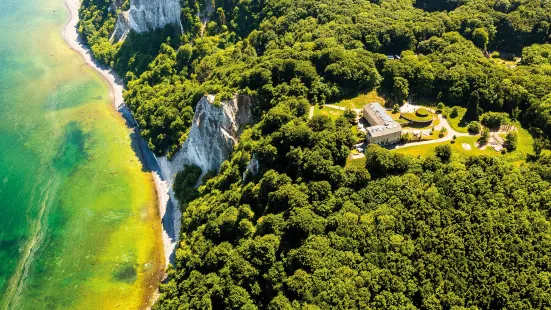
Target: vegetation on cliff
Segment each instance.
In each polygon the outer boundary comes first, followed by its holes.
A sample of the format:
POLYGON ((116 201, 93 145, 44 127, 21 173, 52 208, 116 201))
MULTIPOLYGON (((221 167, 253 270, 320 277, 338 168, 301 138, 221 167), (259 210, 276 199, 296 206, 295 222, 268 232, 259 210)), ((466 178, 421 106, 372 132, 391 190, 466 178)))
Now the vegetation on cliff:
POLYGON ((476 307, 486 309, 526 309, 551 307, 549 246, 551 195, 551 158, 540 155, 551 133, 551 78, 549 34, 551 3, 533 0, 468 1, 404 0, 307 0, 213 1, 213 11, 204 27, 200 22, 210 5, 192 0, 182 2, 183 35, 176 36, 168 28, 152 35, 130 35, 126 42, 113 45, 107 39, 115 17, 103 6, 87 0, 81 14, 84 33, 98 58, 116 67, 129 80, 125 97, 153 150, 158 154, 174 153, 185 138, 193 116, 193 107, 203 93, 212 93, 226 99, 239 92, 257 97, 256 113, 261 122, 245 131, 231 159, 223 164, 218 174, 195 192, 190 186, 197 177, 180 179, 182 197, 198 198, 185 204, 180 245, 169 281, 163 285, 156 309, 194 308, 343 309, 399 309, 408 308, 443 309, 476 307), (522 122, 538 139, 532 160, 517 168, 491 157, 454 158, 450 147, 439 147, 435 155, 422 160, 370 146, 366 154, 366 167, 344 167, 355 137, 346 118, 308 117, 309 106, 337 101, 376 88, 397 104, 408 96, 466 107, 465 122, 480 121, 492 127, 505 116, 522 122), (521 62, 505 65, 489 57, 485 49, 499 50, 503 59, 508 54, 522 54, 521 62), (246 173, 246 168, 254 155, 261 167, 257 175, 246 173), (400 55, 400 59, 389 60, 384 54, 400 55))
POLYGON ((258 96, 262 105, 259 112, 268 111, 281 96, 305 97, 313 104, 335 101, 363 90, 368 90, 380 85, 392 96, 401 98, 405 86, 411 95, 429 97, 478 109, 514 112, 549 134, 549 108, 545 96, 550 92, 551 79, 548 74, 549 46, 540 44, 548 40, 551 9, 549 4, 538 1, 506 1, 497 5, 490 1, 471 1, 448 13, 421 10, 430 2, 419 2, 414 6, 407 0, 382 1, 376 4, 366 1, 242 1, 238 2, 214 1, 214 12, 203 30, 198 13, 207 10, 202 1, 183 1, 182 19, 185 32, 180 38, 171 27, 144 35, 131 34, 125 42, 112 45, 107 38, 114 25, 115 13, 107 13, 108 2, 102 5, 86 1, 81 12, 81 29, 98 58, 114 67, 131 82, 126 98, 141 125, 152 149, 158 154, 173 153, 180 145, 191 120, 190 112, 200 95, 206 92, 217 93, 227 98, 237 91, 248 92, 258 96), (486 46, 508 52, 519 52, 525 46, 522 64, 513 70, 485 58, 472 32, 480 27, 489 34, 486 46), (401 61, 389 61, 380 53, 404 54, 401 61))

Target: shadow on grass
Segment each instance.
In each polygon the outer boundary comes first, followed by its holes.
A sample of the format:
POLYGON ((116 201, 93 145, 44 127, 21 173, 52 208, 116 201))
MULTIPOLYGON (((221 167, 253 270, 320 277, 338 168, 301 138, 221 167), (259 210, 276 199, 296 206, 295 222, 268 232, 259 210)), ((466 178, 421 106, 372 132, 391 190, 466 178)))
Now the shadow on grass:
POLYGON ((472 120, 468 118, 467 114, 465 114, 461 119, 458 124, 459 127, 467 127, 468 125, 472 120))

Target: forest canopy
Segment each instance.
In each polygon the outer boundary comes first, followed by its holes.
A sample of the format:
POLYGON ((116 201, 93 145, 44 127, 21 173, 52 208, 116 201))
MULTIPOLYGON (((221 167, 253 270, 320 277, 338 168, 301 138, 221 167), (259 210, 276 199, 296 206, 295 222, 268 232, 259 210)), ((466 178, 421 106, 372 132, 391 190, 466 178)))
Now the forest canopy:
MULTIPOLYGON (((201 24, 206 1, 182 0, 182 35, 171 26, 148 34, 131 33, 124 43, 109 42, 116 14, 107 10, 112 1, 84 0, 79 28, 98 59, 115 68, 129 83, 124 96, 152 150, 159 155, 174 155, 187 136, 196 102, 207 92, 225 100, 239 93, 254 96, 257 123, 246 130, 230 159, 223 164, 218 174, 195 189, 200 170, 186 166, 187 175, 180 175, 175 189, 183 203, 181 241, 167 282, 161 286, 155 309, 539 309, 551 308, 551 261, 548 256, 551 245, 551 158, 541 153, 551 135, 551 2, 536 0, 416 0, 278 0, 212 1, 213 11, 201 24), (426 158, 408 157, 374 145, 367 148, 365 166, 345 165, 355 138, 349 118, 308 117, 309 106, 335 102, 376 88, 391 102, 399 104, 409 97, 465 107, 470 131, 481 132, 481 125, 495 127, 510 119, 521 122, 537 139, 531 161, 513 165, 489 156, 457 157, 447 144, 426 158), (254 157, 261 166, 257 174, 246 173, 247 165, 254 157)), ((508 148, 516 148, 517 136, 508 136, 508 148)))
POLYGON ((143 134, 153 151, 160 155, 174 153, 182 143, 190 126, 194 106, 203 93, 213 93, 229 99, 236 93, 248 93, 259 98, 258 114, 263 114, 285 97, 305 98, 312 104, 329 103, 377 87, 398 99, 404 99, 404 88, 409 96, 424 97, 486 111, 504 111, 551 135, 551 116, 544 99, 551 91, 551 79, 549 75, 551 3, 537 0, 498 1, 480 0, 463 1, 359 0, 317 0, 213 1, 214 10, 203 27, 199 16, 207 4, 194 0, 182 1, 183 36, 171 26, 148 34, 130 34, 125 42, 113 44, 109 42, 109 34, 114 28, 116 12, 109 12, 110 1, 85 0, 80 13, 81 21, 79 27, 98 59, 115 67, 129 82, 125 98, 143 130, 143 134), (521 55, 523 60, 514 70, 485 57, 485 48, 498 51, 503 55, 521 55), (388 61, 384 54, 403 55, 401 61, 388 61))

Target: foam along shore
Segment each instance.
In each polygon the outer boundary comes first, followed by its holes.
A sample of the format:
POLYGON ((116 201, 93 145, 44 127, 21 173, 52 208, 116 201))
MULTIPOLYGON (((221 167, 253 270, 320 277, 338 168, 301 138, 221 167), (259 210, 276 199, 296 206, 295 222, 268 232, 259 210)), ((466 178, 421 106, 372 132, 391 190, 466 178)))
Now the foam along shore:
POLYGON ((115 107, 126 121, 128 126, 133 129, 137 140, 136 152, 140 155, 143 165, 149 169, 152 173, 157 193, 160 216, 162 220, 163 238, 165 261, 167 265, 173 261, 173 256, 178 240, 181 223, 181 214, 178 204, 174 198, 174 194, 169 183, 159 167, 158 160, 148 147, 144 140, 141 138, 139 128, 129 109, 125 105, 122 93, 125 87, 123 79, 112 69, 99 63, 93 56, 91 51, 84 42, 77 30, 78 16, 78 11, 81 5, 80 0, 65 0, 65 3, 70 12, 70 19, 63 32, 63 38, 72 49, 80 53, 83 57, 86 63, 98 71, 110 84, 115 107))

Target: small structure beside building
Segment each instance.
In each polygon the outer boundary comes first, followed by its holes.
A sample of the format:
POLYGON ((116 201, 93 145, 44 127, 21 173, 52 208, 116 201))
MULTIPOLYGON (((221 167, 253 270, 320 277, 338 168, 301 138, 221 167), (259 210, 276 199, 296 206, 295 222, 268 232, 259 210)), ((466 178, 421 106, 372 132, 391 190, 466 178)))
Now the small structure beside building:
POLYGON ((370 144, 372 143, 380 145, 387 145, 396 144, 400 142, 402 131, 402 127, 395 121, 392 118, 380 104, 375 102, 368 104, 363 107, 363 118, 369 123, 370 127, 366 128, 367 132, 367 143, 370 144))

